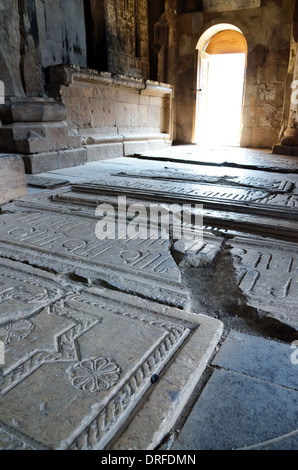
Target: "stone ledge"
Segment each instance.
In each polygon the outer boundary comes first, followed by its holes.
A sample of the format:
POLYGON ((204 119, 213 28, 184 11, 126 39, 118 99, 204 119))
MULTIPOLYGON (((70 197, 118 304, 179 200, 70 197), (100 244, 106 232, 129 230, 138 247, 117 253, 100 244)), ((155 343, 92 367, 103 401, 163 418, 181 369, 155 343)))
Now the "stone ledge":
POLYGON ((79 134, 81 137, 83 145, 93 145, 107 143, 113 143, 133 141, 158 140, 171 140, 171 135, 165 132, 161 132, 157 129, 153 128, 116 128, 104 127, 102 128, 96 128, 80 129, 79 134))
POLYGON ((34 122, 23 122, 6 125, 0 128, 0 146, 2 151, 6 152, 26 154, 35 154, 41 152, 46 152, 62 150, 70 148, 76 148, 80 146, 80 137, 70 132, 66 122, 62 121, 63 122, 42 122, 38 123, 34 122))
POLYGON ((56 66, 51 66, 46 69, 47 83, 50 85, 61 85, 68 86, 77 81, 110 85, 134 89, 144 94, 152 96, 171 96, 173 92, 173 88, 171 85, 153 81, 134 78, 121 75, 113 75, 108 72, 100 72, 90 69, 77 66, 70 66, 58 65, 56 66))
POLYGON ((51 99, 31 98, 24 99, 14 98, 6 99, 5 105, 0 106, 0 117, 3 124, 10 124, 18 122, 34 123, 51 122, 60 122, 66 120, 66 109, 64 105, 51 99))
POLYGON ((144 133, 122 133, 120 128, 118 134, 113 133, 109 134, 110 128, 102 129, 88 129, 88 133, 85 129, 80 130, 80 134, 82 139, 82 145, 84 145, 87 151, 87 161, 97 161, 105 159, 116 158, 122 157, 144 152, 150 149, 161 149, 172 144, 169 134, 156 132, 144 133))

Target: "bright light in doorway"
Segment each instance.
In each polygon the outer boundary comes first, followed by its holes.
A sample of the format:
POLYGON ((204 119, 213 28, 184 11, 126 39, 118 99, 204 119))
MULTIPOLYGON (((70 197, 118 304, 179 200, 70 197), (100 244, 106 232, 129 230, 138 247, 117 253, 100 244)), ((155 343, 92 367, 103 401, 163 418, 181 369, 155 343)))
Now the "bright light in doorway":
POLYGON ((210 55, 208 86, 207 99, 206 133, 205 131, 204 142, 198 143, 221 145, 226 145, 235 146, 240 145, 240 140, 242 111, 243 89, 245 68, 246 54, 242 53, 240 54, 235 53, 231 54, 210 55))

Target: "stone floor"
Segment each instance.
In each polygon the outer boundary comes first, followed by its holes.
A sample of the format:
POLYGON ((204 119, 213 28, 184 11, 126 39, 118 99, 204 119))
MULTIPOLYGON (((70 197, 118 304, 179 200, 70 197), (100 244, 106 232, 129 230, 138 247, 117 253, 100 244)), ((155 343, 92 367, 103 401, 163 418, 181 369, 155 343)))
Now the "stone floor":
POLYGON ((5 345, 4 365, 0 366, 1 382, 0 449, 156 450, 170 451, 255 449, 298 450, 298 293, 298 158, 273 155, 268 151, 216 147, 178 146, 130 158, 112 159, 27 177, 28 195, 2 205, 0 219, 0 339, 5 345), (150 223, 150 207, 155 204, 168 209, 172 203, 189 210, 186 229, 196 236, 191 241, 175 237, 173 224, 162 228, 158 239, 154 225, 151 239, 138 239, 139 226, 150 223), (98 215, 97 206, 120 213, 119 195, 126 209, 140 210, 137 225, 128 212, 124 222, 130 238, 99 240, 95 232, 103 220, 115 236, 115 219, 98 215))

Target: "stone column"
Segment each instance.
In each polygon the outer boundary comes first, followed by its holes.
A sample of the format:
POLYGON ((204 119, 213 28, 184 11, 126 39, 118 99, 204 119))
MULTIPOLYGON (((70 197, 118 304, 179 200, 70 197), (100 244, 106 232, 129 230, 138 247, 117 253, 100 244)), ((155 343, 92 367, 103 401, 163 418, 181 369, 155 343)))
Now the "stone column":
POLYGON ((289 115, 287 127, 283 134, 283 135, 279 144, 273 147, 273 153, 276 154, 293 155, 298 156, 298 2, 296 2, 295 7, 293 23, 292 45, 291 50, 291 56, 289 64, 288 75, 286 83, 285 98, 285 108, 289 110, 289 115))
POLYGON ((20 51, 21 47, 20 45, 21 39, 19 24, 19 19, 18 0, 2 0, 0 8, 0 76, 0 80, 4 83, 5 93, 6 96, 24 96, 24 91, 21 76, 20 69, 21 55, 20 51))
POLYGON ((278 149, 282 153, 298 155, 298 64, 297 43, 296 45, 296 56, 293 80, 291 84, 292 93, 291 94, 290 108, 288 126, 284 133, 280 146, 275 146, 274 153, 278 153, 278 149))
POLYGON ((83 0, 53 0, 49 3, 36 0, 2 0, 0 8, 0 79, 5 85, 5 100, 0 106, 0 153, 22 154, 27 172, 44 171, 70 165, 74 158, 73 151, 69 162, 69 154, 64 153, 70 149, 78 149, 80 154, 81 139, 70 130, 66 119, 66 109, 60 101, 46 96, 45 71, 48 66, 63 62, 86 66, 86 45, 83 0), (35 163, 37 159, 45 163, 41 165, 35 163))
POLYGON ((178 0, 166 0, 165 7, 165 13, 169 29, 169 35, 167 51, 167 82, 173 86, 174 90, 174 96, 172 109, 173 121, 173 140, 176 141, 177 116, 176 109, 176 91, 178 83, 177 71, 178 51, 178 0))

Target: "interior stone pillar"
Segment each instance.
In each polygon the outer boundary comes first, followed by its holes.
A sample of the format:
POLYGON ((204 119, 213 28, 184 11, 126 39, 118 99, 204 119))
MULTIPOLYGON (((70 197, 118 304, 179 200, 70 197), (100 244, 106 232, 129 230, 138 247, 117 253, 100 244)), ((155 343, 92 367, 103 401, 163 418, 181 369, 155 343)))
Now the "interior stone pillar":
POLYGON ((284 133, 281 143, 280 147, 289 147, 287 153, 293 153, 298 156, 298 55, 296 51, 296 59, 294 71, 293 81, 291 85, 292 90, 288 126, 284 133))
POLYGON ((290 59, 288 74, 288 78, 286 86, 292 89, 290 90, 285 90, 285 95, 288 97, 290 93, 290 103, 287 104, 289 111, 289 115, 287 127, 283 134, 283 135, 279 144, 273 147, 273 154, 280 154, 298 156, 298 2, 295 2, 295 8, 292 29, 292 60, 290 59))

